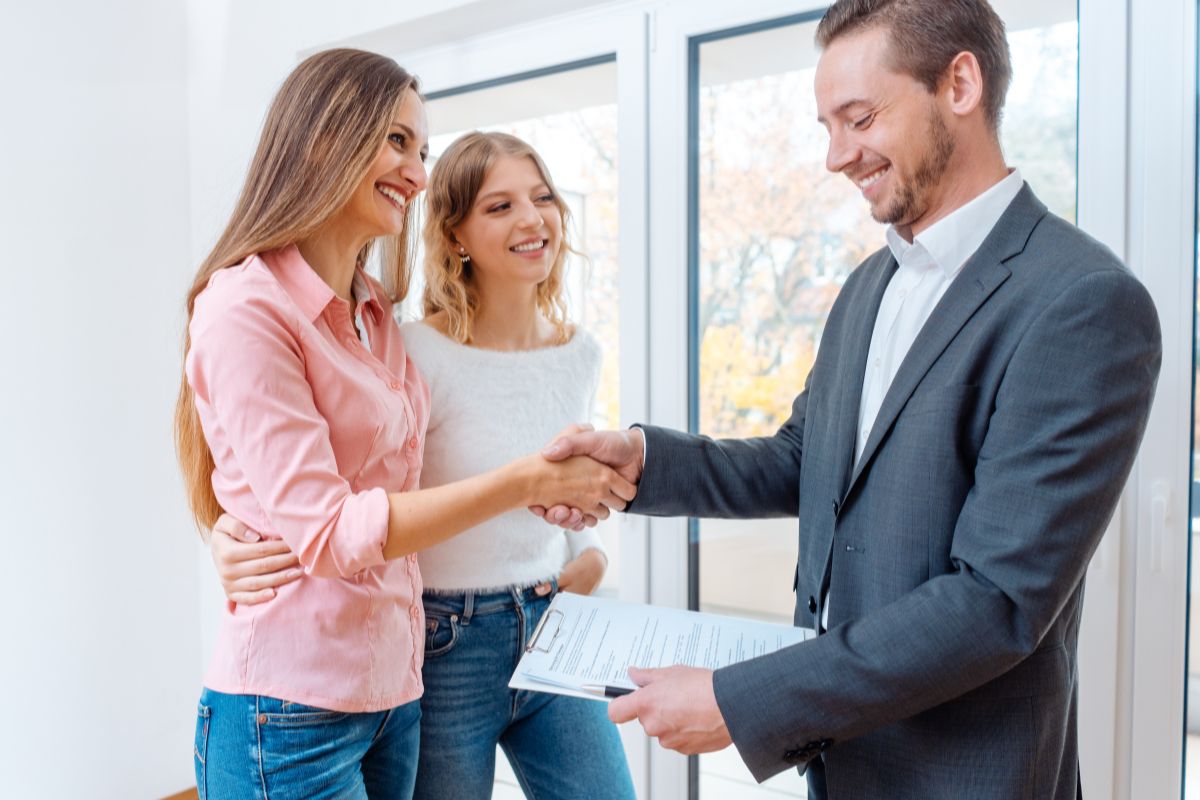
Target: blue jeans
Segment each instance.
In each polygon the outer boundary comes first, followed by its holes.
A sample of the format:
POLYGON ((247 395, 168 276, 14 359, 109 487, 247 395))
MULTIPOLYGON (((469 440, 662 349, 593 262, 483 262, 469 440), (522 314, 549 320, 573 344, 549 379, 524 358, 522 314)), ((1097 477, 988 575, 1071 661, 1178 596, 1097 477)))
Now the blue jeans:
POLYGON ((336 712, 263 696, 227 694, 204 689, 199 702, 194 756, 199 800, 306 800, 313 798, 348 800, 411 798, 415 779, 421 712, 418 700, 386 711, 365 713, 336 712))
POLYGON ((512 589, 497 593, 425 594, 426 642, 420 752, 415 798, 422 800, 478 800, 492 797, 497 743, 503 749, 527 797, 534 800, 633 800, 635 793, 617 729, 607 718, 605 705, 601 702, 542 693, 511 690, 506 686, 533 630, 553 596, 538 597, 533 589, 512 589))

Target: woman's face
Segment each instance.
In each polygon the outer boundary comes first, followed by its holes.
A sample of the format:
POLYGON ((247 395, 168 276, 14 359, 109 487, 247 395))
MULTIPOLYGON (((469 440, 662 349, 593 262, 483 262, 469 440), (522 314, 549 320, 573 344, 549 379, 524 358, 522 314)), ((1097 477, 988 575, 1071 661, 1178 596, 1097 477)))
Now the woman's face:
POLYGON ((360 184, 338 217, 353 227, 358 236, 369 238, 398 234, 403 231, 409 206, 426 186, 427 178, 425 163, 428 153, 428 127, 423 103, 415 91, 408 90, 407 95, 390 126, 386 138, 360 184))
POLYGON ((547 278, 562 246, 563 225, 562 217, 553 194, 531 157, 500 156, 491 166, 467 216, 453 232, 456 242, 451 245, 457 255, 469 255, 477 281, 483 284, 493 281, 508 283, 517 282, 535 286, 547 278))

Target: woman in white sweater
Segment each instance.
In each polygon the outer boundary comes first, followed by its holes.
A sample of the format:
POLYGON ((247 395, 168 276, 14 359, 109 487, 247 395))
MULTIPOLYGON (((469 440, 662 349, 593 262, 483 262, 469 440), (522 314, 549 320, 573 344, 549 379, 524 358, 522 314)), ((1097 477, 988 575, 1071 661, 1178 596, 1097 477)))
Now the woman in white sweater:
MULTIPOLYGON (((405 347, 431 388, 431 411, 421 479, 423 487, 442 485, 483 472, 546 444, 566 426, 589 418, 602 356, 594 338, 566 322, 563 287, 568 212, 538 154, 522 140, 503 134, 474 132, 457 139, 434 166, 427 191, 425 320, 401 326, 405 347)), ((599 583, 608 564, 598 537, 582 524, 567 534, 523 510, 507 513, 418 554, 425 589, 426 639, 417 799, 490 797, 496 744, 504 750, 528 797, 633 799, 634 792, 618 734, 600 702, 507 689, 514 665, 556 590, 590 593, 599 583)), ((288 579, 288 553, 253 561, 248 545, 214 535, 214 558, 231 601, 257 601, 270 597, 270 585, 288 579)))

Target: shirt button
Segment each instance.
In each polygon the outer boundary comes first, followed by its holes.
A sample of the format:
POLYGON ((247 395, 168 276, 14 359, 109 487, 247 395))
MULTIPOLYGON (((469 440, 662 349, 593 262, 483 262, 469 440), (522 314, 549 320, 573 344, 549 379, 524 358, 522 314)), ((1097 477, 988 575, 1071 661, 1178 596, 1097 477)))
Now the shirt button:
POLYGON ((419 605, 411 605, 410 608, 410 614, 414 619, 418 617, 421 613, 419 605))
POLYGON ((408 445, 409 449, 415 450, 418 446, 418 441, 416 437, 409 439, 408 445))
POLYGON ((878 369, 881 365, 881 359, 880 357, 876 357, 874 361, 874 366, 878 369))
POLYGON ((396 380, 390 381, 390 388, 394 390, 398 390, 402 388, 402 384, 396 380))

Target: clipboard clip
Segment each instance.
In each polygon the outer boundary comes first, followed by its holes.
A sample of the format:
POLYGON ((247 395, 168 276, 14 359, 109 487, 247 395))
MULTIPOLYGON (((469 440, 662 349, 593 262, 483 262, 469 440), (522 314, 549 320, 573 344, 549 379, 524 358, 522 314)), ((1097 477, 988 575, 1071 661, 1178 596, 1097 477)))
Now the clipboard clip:
POLYGON ((543 616, 536 627, 525 649, 527 653, 532 652, 542 652, 549 653, 561 632, 562 623, 566 616, 560 610, 550 608, 543 616), (542 643, 542 635, 550 629, 549 623, 553 617, 553 631, 546 642, 542 643))

